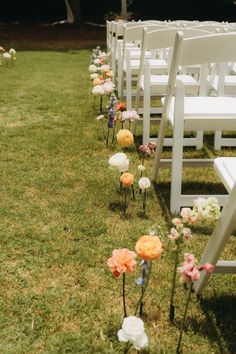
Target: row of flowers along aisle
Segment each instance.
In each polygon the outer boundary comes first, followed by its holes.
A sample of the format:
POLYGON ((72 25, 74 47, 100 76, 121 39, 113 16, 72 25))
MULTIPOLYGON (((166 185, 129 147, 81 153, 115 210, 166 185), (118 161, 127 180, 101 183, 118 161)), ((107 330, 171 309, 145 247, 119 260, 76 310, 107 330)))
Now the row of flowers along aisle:
MULTIPOLYGON (((149 233, 140 237, 135 246, 135 252, 126 248, 114 249, 107 263, 114 277, 118 278, 122 274, 122 287, 123 309, 124 318, 121 327, 117 332, 118 340, 126 343, 124 350, 125 354, 133 347, 138 351, 148 346, 149 339, 144 327, 144 323, 142 319, 144 306, 144 297, 147 291, 152 268, 152 262, 160 258, 164 249, 167 250, 156 230, 151 229, 149 233), (140 291, 139 299, 132 314, 128 314, 126 303, 126 274, 134 272, 139 264, 139 275, 136 280, 136 284, 140 291), (140 262, 135 261, 138 255, 140 262)), ((123 152, 119 152, 109 157, 109 168, 119 172, 120 191, 123 190, 124 204, 124 214, 127 208, 127 196, 130 189, 134 200, 135 198, 134 184, 135 180, 134 174, 128 172, 130 161, 124 150, 134 144, 134 138, 130 129, 132 121, 140 118, 136 111, 127 111, 125 102, 119 102, 115 92, 115 87, 111 79, 113 74, 109 64, 109 54, 102 51, 98 45, 92 52, 89 68, 90 76, 93 85, 92 92, 94 96, 94 106, 96 97, 100 97, 100 114, 96 119, 101 122, 103 136, 108 148, 110 143, 117 144, 122 148, 123 152), (103 112, 104 96, 107 96, 108 102, 103 112), (104 128, 104 120, 106 120, 107 132, 104 128), (116 127, 120 123, 120 128, 116 134, 116 127), (123 127, 128 121, 128 128, 123 127)), ((188 291, 185 309, 182 320, 176 352, 180 353, 183 330, 191 295, 193 282, 199 279, 201 270, 210 274, 215 268, 210 264, 198 265, 194 255, 184 250, 185 244, 193 236, 191 228, 197 225, 217 220, 220 216, 220 208, 217 199, 213 197, 207 199, 201 198, 195 199, 193 209, 187 208, 182 208, 179 216, 172 220, 173 225, 168 236, 174 242, 174 259, 172 285, 170 292, 169 321, 173 322, 175 317, 175 307, 174 303, 177 273, 180 273, 180 280, 188 291), (180 265, 180 256, 183 252, 184 259, 180 265)), ((144 175, 146 169, 144 165, 145 157, 153 155, 156 145, 151 143, 139 146, 141 164, 137 167, 140 174, 138 185, 139 189, 143 196, 142 206, 144 214, 146 213, 146 201, 147 191, 151 186, 150 179, 144 175)))

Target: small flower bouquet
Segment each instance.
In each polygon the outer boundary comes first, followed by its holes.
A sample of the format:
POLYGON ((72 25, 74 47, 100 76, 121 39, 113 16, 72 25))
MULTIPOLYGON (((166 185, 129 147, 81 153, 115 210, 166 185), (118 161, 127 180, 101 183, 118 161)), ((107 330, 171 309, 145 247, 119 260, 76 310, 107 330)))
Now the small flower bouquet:
POLYGON ((179 261, 179 257, 182 246, 184 242, 189 240, 192 236, 192 230, 188 227, 203 223, 211 222, 218 219, 220 215, 220 207, 217 199, 213 197, 205 199, 201 198, 194 200, 193 204, 193 208, 182 208, 180 214, 180 218, 175 217, 172 221, 173 226, 170 231, 169 237, 175 244, 175 248, 174 267, 171 293, 169 318, 173 322, 175 314, 174 297, 176 282, 176 274, 179 261))
POLYGON ((200 271, 204 271, 208 274, 212 273, 213 272, 215 267, 212 264, 208 263, 198 266, 195 258, 193 254, 189 253, 185 253, 184 256, 184 261, 181 265, 177 270, 180 275, 180 281, 185 285, 188 290, 187 300, 186 303, 183 317, 180 329, 180 333, 176 351, 177 354, 181 354, 181 343, 183 332, 184 327, 187 314, 188 307, 190 302, 192 289, 194 281, 198 280, 200 277, 200 271))
POLYGON ((113 250, 112 255, 108 260, 107 263, 113 275, 117 278, 122 274, 122 293, 124 317, 121 329, 117 331, 118 340, 127 343, 125 353, 127 353, 132 345, 136 350, 140 350, 148 346, 148 337, 145 331, 143 322, 141 318, 137 317, 138 309, 139 311, 139 316, 142 317, 143 307, 143 299, 148 286, 149 279, 151 274, 152 262, 154 260, 159 259, 163 251, 161 239, 156 235, 144 235, 140 237, 136 243, 135 248, 136 253, 125 248, 113 250), (141 276, 137 279, 136 284, 141 286, 141 293, 133 315, 128 315, 128 311, 126 305, 126 273, 132 273, 137 265, 136 259, 137 255, 141 258, 141 276))

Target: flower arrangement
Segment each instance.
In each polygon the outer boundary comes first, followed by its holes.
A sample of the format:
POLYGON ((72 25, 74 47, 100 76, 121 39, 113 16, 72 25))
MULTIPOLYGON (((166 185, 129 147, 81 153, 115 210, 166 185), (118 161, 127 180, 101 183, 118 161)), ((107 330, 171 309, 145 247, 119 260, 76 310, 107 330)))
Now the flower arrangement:
POLYGON ((180 333, 177 346, 176 353, 179 354, 181 353, 181 343, 183 332, 185 322, 187 314, 187 310, 190 302, 193 284, 194 282, 200 278, 200 271, 204 271, 208 274, 212 273, 213 272, 215 267, 212 264, 208 263, 199 266, 193 254, 189 253, 185 253, 184 256, 184 260, 181 265, 177 270, 179 272, 180 276, 180 280, 186 287, 188 284, 188 293, 185 308, 183 317, 180 329, 180 333))
POLYGON ((122 324, 122 328, 119 330, 117 334, 119 341, 124 342, 130 342, 134 347, 138 351, 148 346, 148 337, 146 333, 145 332, 144 326, 144 322, 139 318, 135 316, 128 316, 130 317, 125 317, 122 324))
MULTIPOLYGON (((151 186, 151 182, 149 178, 147 177, 141 177, 138 183, 140 190, 143 195, 143 211, 145 215, 146 213, 146 206, 147 192, 147 188, 148 190, 151 186)), ((142 169, 141 174, 143 171, 142 169)))
POLYGON ((116 136, 118 145, 119 145, 123 148, 124 148, 128 147, 132 145, 134 141, 134 137, 131 131, 127 129, 122 129, 120 130, 119 130, 116 136))
POLYGON ((156 143, 152 142, 148 142, 150 143, 140 145, 139 148, 140 157, 142 165, 144 165, 144 161, 146 157, 154 155, 156 147, 156 143))
POLYGON ((7 51, 3 48, 5 47, 0 46, 0 64, 1 66, 3 62, 7 66, 9 65, 7 64, 11 62, 12 66, 16 60, 16 50, 12 48, 9 49, 9 51, 7 51))
POLYGON ((220 215, 220 207, 217 198, 199 198, 193 201, 193 209, 189 208, 182 208, 180 212, 180 218, 175 217, 172 221, 173 226, 170 231, 169 237, 175 244, 174 268, 173 273, 172 285, 170 303, 169 317, 170 321, 174 320, 175 313, 174 298, 176 283, 176 275, 178 267, 181 248, 185 241, 187 241, 192 238, 192 232, 189 226, 196 225, 200 223, 205 223, 209 221, 217 220, 220 215))
POLYGON ((90 64, 88 68, 90 74, 90 78, 92 81, 93 86, 92 91, 93 96, 94 94, 94 105, 96 96, 100 96, 100 114, 103 110, 103 96, 112 94, 115 88, 115 86, 112 81, 113 74, 110 67, 109 62, 109 54, 101 50, 100 46, 95 47, 97 48, 92 49, 92 54, 90 58, 90 64))
MULTIPOLYGON (((128 206, 127 202, 127 198, 130 188, 131 190, 134 201, 135 197, 135 191, 134 186, 135 178, 133 173, 127 172, 129 168, 129 160, 127 156, 124 152, 120 152, 115 154, 110 157, 108 162, 110 170, 117 170, 120 172, 120 176, 119 180, 120 184, 120 191, 124 200, 124 206, 123 211, 126 212, 128 206)), ((141 194, 142 194, 142 209, 145 217, 146 215, 146 211, 147 191, 151 186, 151 182, 149 178, 142 175, 145 170, 145 165, 139 165, 138 168, 141 174, 141 177, 138 182, 138 186, 141 194)), ((133 141, 133 137, 132 133, 128 130, 123 129, 119 131, 117 135, 117 139, 121 145, 126 146, 130 143, 133 141), (121 143, 120 139, 123 139, 121 143), (121 136, 118 135, 121 134, 121 136)), ((98 116, 98 119, 103 119, 103 116, 98 116)))
MULTIPOLYGON (((152 265, 152 261, 160 258, 163 251, 162 243, 160 239, 157 235, 149 234, 151 235, 144 235, 139 238, 136 243, 135 248, 136 253, 125 248, 113 250, 112 255, 107 261, 107 263, 114 277, 119 277, 122 273, 122 293, 124 317, 121 329, 117 332, 118 340, 124 342, 133 346, 136 350, 140 350, 148 346, 148 337, 145 332, 144 327, 144 323, 140 317, 142 317, 143 309, 143 299, 148 286, 152 265), (126 273, 132 273, 137 266, 136 258, 138 255, 141 259, 140 265, 141 267, 141 276, 136 280, 136 284, 141 287, 141 293, 133 315, 128 315, 128 311, 126 307, 126 273), (136 316, 139 309, 139 317, 136 316)), ((129 349, 128 346, 125 351, 127 353, 129 349)))

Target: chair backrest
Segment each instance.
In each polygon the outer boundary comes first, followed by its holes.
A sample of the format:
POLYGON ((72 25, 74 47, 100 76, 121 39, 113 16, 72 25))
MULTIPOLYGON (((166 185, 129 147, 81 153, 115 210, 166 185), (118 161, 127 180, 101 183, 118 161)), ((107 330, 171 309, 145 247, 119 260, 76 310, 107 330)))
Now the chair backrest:
POLYGON ((183 31, 178 31, 176 35, 170 71, 165 103, 163 109, 163 115, 166 116, 169 110, 172 97, 174 93, 177 73, 179 66, 201 65, 200 72, 200 94, 203 95, 204 91, 203 87, 207 78, 208 72, 208 66, 213 63, 222 65, 223 63, 234 62, 236 61, 236 32, 231 32, 215 34, 208 34, 204 36, 191 38, 184 38, 184 34, 183 31))
MULTIPOLYGON (((149 32, 147 28, 144 26, 143 33, 141 49, 141 55, 139 73, 138 75, 137 90, 136 104, 138 104, 139 99, 141 79, 143 74, 145 57, 145 51, 154 49, 158 50, 162 49, 173 48, 174 46, 176 34, 179 30, 178 28, 170 28, 162 30, 158 30, 149 32)), ((186 28, 188 27, 180 29, 186 38, 197 36, 204 36, 209 34, 209 32, 192 28, 186 28)))

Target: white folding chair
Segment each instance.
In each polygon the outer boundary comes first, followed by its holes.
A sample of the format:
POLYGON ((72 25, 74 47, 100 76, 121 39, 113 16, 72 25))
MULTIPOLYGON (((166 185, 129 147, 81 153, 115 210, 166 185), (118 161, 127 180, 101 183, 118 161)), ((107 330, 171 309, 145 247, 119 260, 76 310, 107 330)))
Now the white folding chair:
MULTIPOLYGON (((152 113, 162 113, 162 105, 158 108, 152 108, 151 105, 153 98, 161 97, 165 96, 169 77, 169 68, 165 68, 166 74, 161 73, 159 67, 152 64, 151 60, 145 60, 144 52, 154 50, 165 50, 166 53, 169 53, 169 57, 166 61, 170 61, 176 33, 178 29, 174 28, 170 28, 162 30, 150 31, 145 27, 143 31, 142 49, 138 79, 136 101, 135 109, 140 113, 140 95, 143 94, 143 144, 145 144, 149 141, 152 141, 157 138, 151 138, 150 133, 151 122, 156 122, 160 120, 160 117, 151 117, 152 113)), ((186 74, 180 74, 180 76, 186 86, 188 94, 193 94, 197 92, 199 88, 199 82, 193 76, 186 74)), ((200 150, 202 146, 202 134, 199 132, 196 138, 189 138, 184 140, 184 144, 188 146, 195 146, 200 150)), ((204 35, 209 33, 203 30, 198 30, 186 27, 182 29, 185 37, 190 37, 204 35)), ((172 139, 165 139, 165 145, 172 145, 172 139)))
MULTIPOLYGON (((236 131, 236 97, 210 97, 204 96, 206 87, 206 81, 208 74, 209 63, 226 63, 236 60, 236 32, 227 33, 213 34, 200 37, 190 38, 185 39, 183 33, 177 31, 168 85, 158 137, 153 167, 153 174, 152 179, 156 182, 161 164, 161 157, 163 149, 163 144, 168 121, 173 128, 173 142, 171 168, 171 186, 170 207, 171 213, 178 213, 181 207, 186 206, 190 206, 197 195, 188 195, 182 194, 182 169, 184 166, 193 167, 205 166, 206 167, 212 166, 212 159, 195 159, 183 160, 183 135, 185 131, 236 131), (200 75, 200 85, 199 96, 193 97, 186 97, 183 83, 177 78, 178 66, 201 64, 200 75)), ((217 196, 222 206, 226 196, 217 196)))
MULTIPOLYGON (((132 110, 132 97, 136 95, 136 91, 132 90, 132 86, 136 80, 139 70, 140 62, 141 50, 140 46, 144 27, 149 31, 166 28, 169 26, 153 23, 142 23, 135 27, 127 27, 125 24, 124 27, 123 48, 117 51, 122 54, 118 55, 118 96, 122 99, 126 96, 126 103, 127 109, 132 110), (134 50, 133 48, 127 45, 131 42, 138 44, 139 48, 134 50)), ((160 58, 156 58, 156 51, 145 50, 144 57, 147 59, 151 59, 151 65, 160 68, 161 71, 167 71, 167 64, 165 60, 160 58)))
MULTIPOLYGON (((220 157, 215 159, 214 163, 215 169, 218 175, 229 193, 227 200, 221 212, 221 217, 217 222, 209 241, 204 251, 200 261, 200 265, 204 265, 206 263, 212 263, 215 267, 214 273, 230 273, 228 274, 236 273, 236 261, 231 261, 219 260, 224 249, 233 231, 236 227, 236 157, 220 157)), ((207 285, 210 277, 205 272, 201 272, 200 280, 195 281, 193 287, 197 295, 201 293, 207 285)))
MULTIPOLYGON (((122 50, 124 31, 124 24, 128 27, 134 27, 139 26, 142 24, 146 23, 146 21, 125 21, 121 20, 123 21, 114 21, 112 24, 112 35, 111 56, 111 68, 113 72, 113 80, 114 84, 116 84, 117 78, 117 71, 118 61, 121 59, 118 57, 119 49, 120 47, 122 50)), ((135 51, 139 49, 134 42, 129 42, 129 44, 135 51)), ((137 52, 133 52, 133 57, 137 56, 137 52)), ((152 25, 154 22, 153 20, 152 25)))

